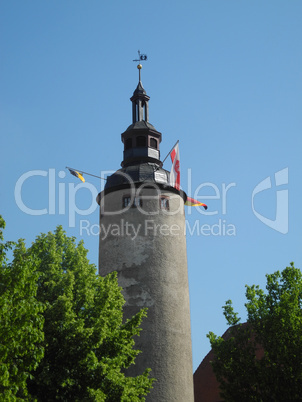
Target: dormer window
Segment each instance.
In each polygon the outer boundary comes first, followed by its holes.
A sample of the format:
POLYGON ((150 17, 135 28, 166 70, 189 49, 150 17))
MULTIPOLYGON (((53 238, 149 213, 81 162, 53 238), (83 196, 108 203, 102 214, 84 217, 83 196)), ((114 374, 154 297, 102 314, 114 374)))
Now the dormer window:
POLYGON ((146 137, 142 136, 138 136, 136 139, 136 146, 139 147, 146 147, 146 137))

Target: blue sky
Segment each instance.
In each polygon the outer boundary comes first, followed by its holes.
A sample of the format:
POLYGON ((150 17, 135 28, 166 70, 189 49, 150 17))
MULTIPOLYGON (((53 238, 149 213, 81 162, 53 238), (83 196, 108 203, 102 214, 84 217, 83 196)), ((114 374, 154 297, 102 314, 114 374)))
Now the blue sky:
MULTIPOLYGON (((80 221, 87 218, 91 226, 99 222, 93 194, 101 189, 104 183, 86 176, 91 188, 79 188, 75 196, 77 208, 91 211, 86 217, 75 213, 74 228, 72 222, 72 191, 80 182, 66 172, 65 165, 98 175, 120 168, 123 150, 120 135, 131 123, 131 96, 138 80, 135 60, 138 48, 149 57, 142 70, 143 84, 150 98, 150 121, 162 134, 161 153, 162 159, 179 138, 182 188, 192 196, 200 184, 199 194, 209 206, 207 215, 196 209, 187 210, 187 224, 193 234, 187 233, 188 271, 189 277, 194 371, 210 348, 206 335, 210 330, 221 335, 227 327, 220 307, 230 298, 244 321, 245 284, 265 284, 265 274, 283 268, 293 260, 297 267, 302 267, 301 239, 301 173, 302 27, 301 22, 302 4, 299 0, 283 1, 152 1, 76 1, 21 1, 1 2, 0 9, 0 88, 1 168, 0 211, 7 223, 6 239, 25 238, 29 246, 39 233, 50 231, 61 223, 68 234, 84 240, 91 262, 98 264, 98 237, 87 231, 80 231, 80 221), (22 175, 36 170, 22 185, 22 203, 31 209, 48 210, 44 215, 32 215, 20 210, 14 189, 22 175), (252 194, 256 186, 270 176, 271 188, 265 187, 269 179, 263 184, 264 191, 252 194), (235 235, 223 235, 223 228, 235 228, 235 235), (57 196, 49 203, 49 195, 54 188, 57 196), (223 189, 229 185, 229 189, 223 198, 223 189)), ((163 166, 170 171, 171 164, 168 159, 163 166)))

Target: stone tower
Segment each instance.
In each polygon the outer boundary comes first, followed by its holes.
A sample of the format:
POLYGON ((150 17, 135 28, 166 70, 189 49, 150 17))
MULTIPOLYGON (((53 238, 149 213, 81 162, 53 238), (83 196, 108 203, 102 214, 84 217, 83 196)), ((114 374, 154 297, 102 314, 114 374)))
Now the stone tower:
MULTIPOLYGON (((132 123, 121 136, 124 148, 122 167, 108 178, 104 189, 98 196, 100 213, 99 274, 105 275, 113 271, 118 271, 118 279, 126 301, 125 314, 127 319, 144 307, 148 308, 148 316, 143 321, 141 334, 136 340, 136 347, 143 352, 137 356, 135 366, 129 369, 129 375, 140 375, 147 367, 152 369, 151 376, 157 378, 153 388, 146 400, 154 402, 193 402, 193 382, 189 298, 187 267, 184 203, 186 199, 186 194, 169 185, 169 172, 162 168, 159 146, 163 136, 149 123, 149 97, 143 87, 139 73, 139 82, 131 98, 132 106, 132 123)), ((140 73, 141 65, 137 65, 140 73)))

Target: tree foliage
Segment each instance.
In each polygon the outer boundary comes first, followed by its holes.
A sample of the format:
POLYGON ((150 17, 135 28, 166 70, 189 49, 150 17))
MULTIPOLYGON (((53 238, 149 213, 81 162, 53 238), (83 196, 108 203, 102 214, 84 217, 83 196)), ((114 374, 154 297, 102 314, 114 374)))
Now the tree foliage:
POLYGON ((0 337, 0 393, 2 401, 14 401, 18 397, 23 399, 28 397, 26 382, 30 376, 31 371, 35 369, 43 356, 43 349, 42 344, 44 336, 43 331, 43 318, 42 314, 44 307, 36 298, 37 288, 36 283, 38 275, 35 271, 36 267, 32 257, 26 254, 26 247, 21 239, 18 243, 8 242, 4 242, 3 230, 6 224, 0 215, 0 337), (7 255, 13 248, 13 261, 9 264, 7 255))
MULTIPOLYGON (((87 252, 82 243, 76 244, 74 238, 67 237, 61 226, 53 233, 41 234, 27 251, 22 241, 16 248, 13 262, 9 267, 17 267, 22 273, 26 285, 25 298, 30 289, 34 292, 31 300, 37 310, 24 306, 22 311, 18 310, 20 317, 32 311, 32 332, 37 334, 28 338, 29 330, 26 323, 17 330, 21 335, 20 341, 27 354, 34 357, 33 362, 21 368, 20 373, 26 374, 23 380, 23 395, 20 387, 12 391, 20 400, 35 399, 39 401, 142 401, 151 388, 153 380, 149 378, 149 368, 138 377, 127 377, 123 371, 133 363, 139 351, 135 350, 133 336, 139 335, 141 322, 147 311, 143 310, 129 320, 123 323, 123 310, 124 300, 115 273, 104 277, 98 276, 94 265, 90 264, 87 258, 87 252), (31 280, 29 286, 27 281, 28 276, 31 280)), ((15 355, 16 351, 12 349, 8 340, 5 344, 11 356, 15 355)), ((13 292, 9 289, 7 295, 8 304, 13 292)), ((2 261, 2 272, 6 270, 2 261)), ((7 276, 13 275, 10 269, 7 276)), ((7 327, 12 330, 8 322, 7 327)), ((2 304, 2 292, 0 295, 2 304)))
POLYGON ((267 281, 266 292, 256 286, 246 286, 246 305, 248 319, 246 324, 238 324, 239 320, 233 309, 231 301, 227 301, 224 307, 224 314, 230 327, 224 339, 210 332, 208 335, 215 357, 212 363, 213 369, 220 384, 221 394, 225 401, 302 401, 302 278, 301 271, 291 263, 290 267, 286 267, 282 272, 278 271, 270 275, 266 275, 267 281))

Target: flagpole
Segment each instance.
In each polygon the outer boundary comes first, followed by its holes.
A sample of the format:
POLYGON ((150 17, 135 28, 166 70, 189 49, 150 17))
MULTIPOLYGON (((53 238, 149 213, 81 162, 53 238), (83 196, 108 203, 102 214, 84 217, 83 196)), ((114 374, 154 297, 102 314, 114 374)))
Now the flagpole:
POLYGON ((69 167, 66 166, 67 169, 69 169, 80 172, 83 174, 85 174, 101 179, 106 181, 108 179, 103 178, 99 176, 94 175, 80 170, 78 169, 76 169, 69 167))
POLYGON ((167 155, 162 162, 162 165, 171 153, 172 151, 179 142, 179 140, 177 140, 177 141, 173 147, 172 147, 170 151, 167 155))

